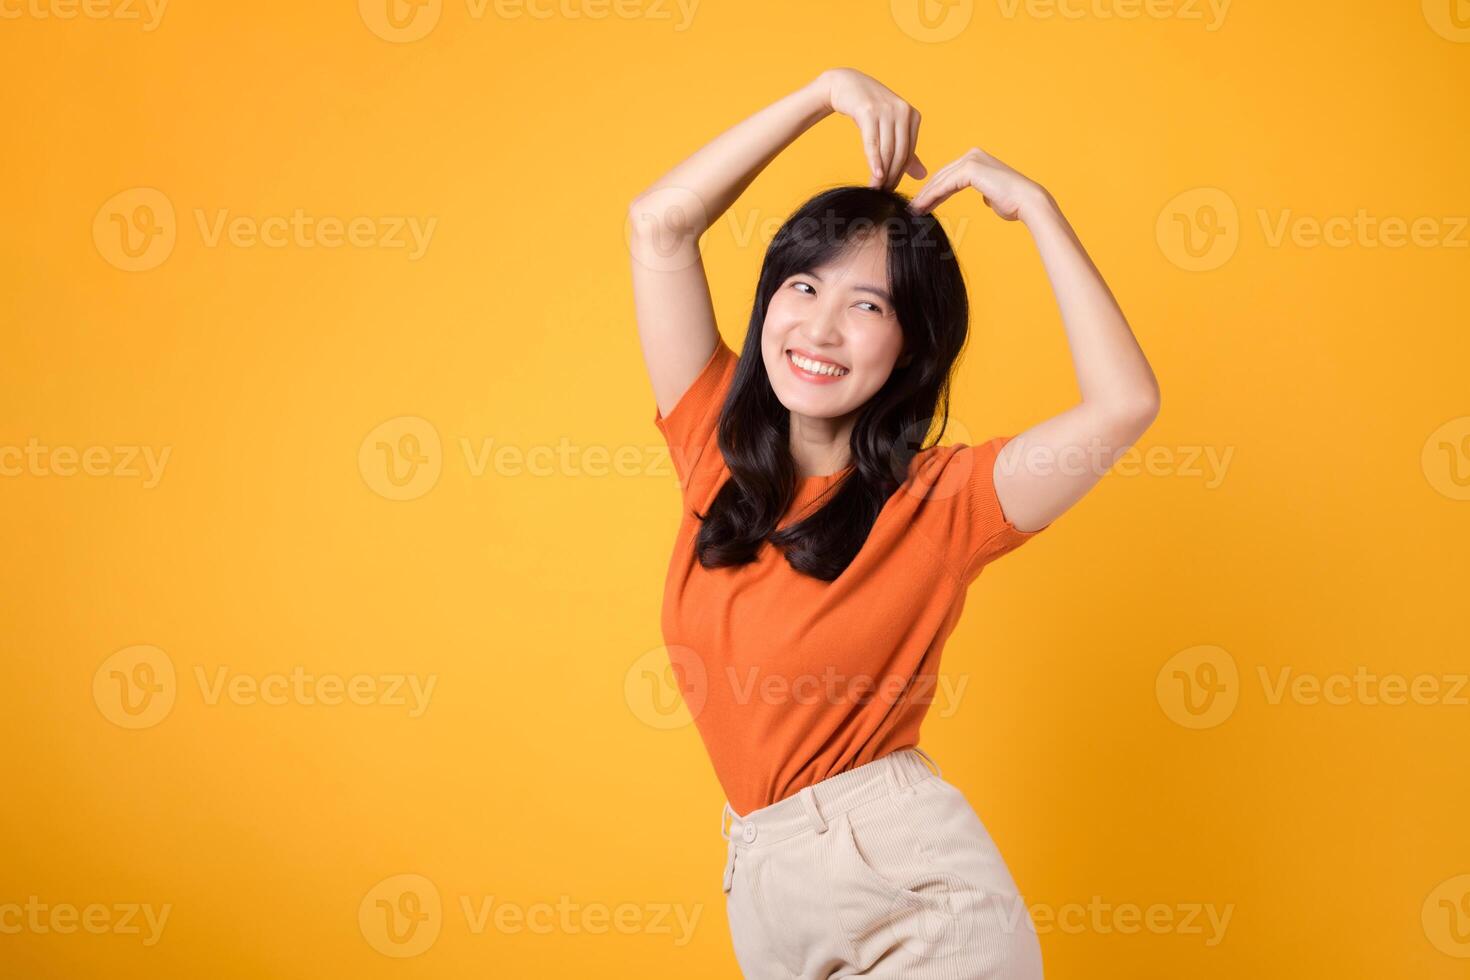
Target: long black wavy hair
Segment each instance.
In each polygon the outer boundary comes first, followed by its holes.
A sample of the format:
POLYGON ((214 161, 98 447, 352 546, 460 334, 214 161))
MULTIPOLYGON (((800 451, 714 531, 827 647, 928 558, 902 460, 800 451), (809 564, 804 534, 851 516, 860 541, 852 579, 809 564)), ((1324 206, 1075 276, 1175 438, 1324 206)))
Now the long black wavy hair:
POLYGON ((753 562, 763 541, 771 541, 796 571, 826 581, 835 580, 859 553, 886 501, 906 479, 911 462, 938 417, 937 445, 947 424, 951 372, 968 338, 969 305, 962 273, 946 233, 932 214, 914 215, 907 206, 910 199, 898 192, 853 185, 822 190, 799 207, 776 233, 765 255, 742 353, 718 420, 718 444, 731 473, 704 514, 695 543, 697 558, 706 569, 753 562), (851 469, 823 493, 824 504, 807 516, 778 530, 777 526, 796 497, 796 467, 790 451, 790 412, 775 395, 762 356, 762 335, 768 304, 778 288, 792 275, 810 272, 874 232, 885 235, 890 296, 905 339, 904 353, 883 386, 859 409, 850 437, 851 469))

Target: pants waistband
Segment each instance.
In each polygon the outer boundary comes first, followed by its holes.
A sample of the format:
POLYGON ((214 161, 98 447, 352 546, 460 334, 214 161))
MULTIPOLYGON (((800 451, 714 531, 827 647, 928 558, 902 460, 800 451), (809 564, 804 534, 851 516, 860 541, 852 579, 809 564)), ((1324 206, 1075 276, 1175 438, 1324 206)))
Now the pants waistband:
POLYGON ((736 814, 727 801, 722 812, 722 837, 737 844, 755 845, 772 843, 792 837, 809 829, 824 833, 829 820, 857 806, 930 778, 942 776, 940 766, 923 750, 914 746, 897 750, 876 760, 824 779, 787 798, 743 816, 736 814))

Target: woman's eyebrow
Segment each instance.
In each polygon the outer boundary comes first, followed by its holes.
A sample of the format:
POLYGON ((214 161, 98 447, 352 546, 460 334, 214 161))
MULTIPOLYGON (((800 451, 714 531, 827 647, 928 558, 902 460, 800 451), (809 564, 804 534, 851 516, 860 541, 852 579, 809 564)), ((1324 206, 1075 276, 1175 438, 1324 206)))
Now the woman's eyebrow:
MULTIPOLYGON (((862 291, 871 293, 882 298, 885 302, 892 303, 892 299, 889 293, 885 290, 874 285, 866 283, 860 283, 853 286, 854 291, 862 291)), ((823 277, 814 270, 810 270, 807 274, 819 281, 823 281, 823 277)))

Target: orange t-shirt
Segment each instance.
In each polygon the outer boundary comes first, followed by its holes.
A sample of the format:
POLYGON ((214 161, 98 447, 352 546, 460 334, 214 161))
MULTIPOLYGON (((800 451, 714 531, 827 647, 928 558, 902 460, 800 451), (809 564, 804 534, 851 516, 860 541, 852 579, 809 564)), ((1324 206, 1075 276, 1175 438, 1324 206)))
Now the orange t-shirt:
MULTIPOLYGON (((693 549, 700 522, 692 511, 705 512, 729 473, 717 443, 717 420, 740 356, 721 337, 710 359, 667 417, 655 408, 654 421, 666 439, 681 487, 683 511, 666 580, 660 624, 678 682, 732 809, 744 816, 821 780, 917 743, 921 722, 936 695, 941 648, 960 617, 968 586, 987 564, 1044 530, 1020 531, 1004 516, 993 487, 993 463, 1009 436, 995 437, 980 445, 939 445, 920 451, 911 463, 907 479, 886 502, 860 552, 832 583, 798 573, 768 540, 750 565, 704 569, 693 549)), ((800 519, 841 474, 799 478, 796 497, 778 528, 800 519)))

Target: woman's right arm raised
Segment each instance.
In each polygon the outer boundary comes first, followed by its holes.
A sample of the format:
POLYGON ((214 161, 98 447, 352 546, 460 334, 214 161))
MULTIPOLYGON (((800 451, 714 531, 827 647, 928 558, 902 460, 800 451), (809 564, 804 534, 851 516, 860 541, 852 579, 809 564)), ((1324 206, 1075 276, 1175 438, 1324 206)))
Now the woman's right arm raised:
POLYGON ((913 153, 919 114, 878 82, 853 69, 832 69, 724 132, 669 171, 634 200, 629 209, 630 245, 636 315, 641 344, 659 412, 668 415, 711 357, 719 336, 697 241, 775 157, 811 126, 835 111, 852 116, 861 128, 874 186, 895 187, 905 171, 922 178, 925 170, 913 153))

